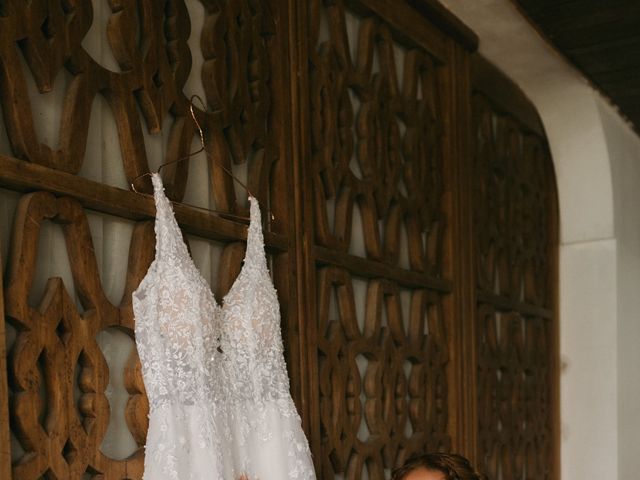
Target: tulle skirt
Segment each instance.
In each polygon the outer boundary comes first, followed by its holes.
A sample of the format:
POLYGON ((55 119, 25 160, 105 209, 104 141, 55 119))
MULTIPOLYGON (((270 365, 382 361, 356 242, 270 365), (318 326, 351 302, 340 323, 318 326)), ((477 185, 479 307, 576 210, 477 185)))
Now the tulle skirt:
POLYGON ((315 475, 307 440, 302 429, 300 420, 292 401, 288 400, 264 402, 259 405, 249 402, 237 406, 228 413, 227 423, 231 439, 230 450, 223 458, 225 479, 238 479, 243 474, 250 480, 314 480, 315 475))
POLYGON ((238 480, 243 474, 250 480, 316 480, 307 440, 302 430, 300 419, 290 399, 262 402, 258 406, 253 402, 246 402, 212 414, 212 406, 184 406, 168 405, 153 411, 149 417, 149 427, 145 452, 145 468, 143 480, 238 480))

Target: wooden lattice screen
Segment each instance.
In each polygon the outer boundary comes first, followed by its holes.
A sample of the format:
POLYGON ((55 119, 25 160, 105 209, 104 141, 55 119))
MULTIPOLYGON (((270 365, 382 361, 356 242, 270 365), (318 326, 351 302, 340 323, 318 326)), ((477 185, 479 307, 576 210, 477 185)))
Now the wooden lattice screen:
MULTIPOLYGON (((243 257, 245 222, 206 209, 247 215, 246 194, 220 167, 231 169, 261 201, 272 273, 279 295, 292 392, 309 437, 319 478, 382 479, 413 452, 456 449, 476 461, 496 479, 557 479, 555 271, 556 226, 554 184, 544 135, 534 111, 497 72, 471 65, 475 38, 431 0, 128 0, 0 0, 0 235, 3 270, 0 327, 0 478, 17 480, 102 478, 112 480, 141 479, 147 408, 138 358, 132 345, 133 323, 130 297, 154 256, 153 199, 129 189, 136 176, 198 148, 196 127, 189 117, 189 96, 198 92, 207 105, 195 112, 205 130, 206 152, 162 170, 166 187, 197 264, 220 299, 233 282, 243 257), (504 88, 486 88, 494 80, 504 88)), ((151 192, 148 177, 137 184, 142 192, 151 192)))
POLYGON ((516 479, 554 479, 554 438, 557 419, 557 332, 556 309, 557 204, 554 175, 545 136, 539 120, 519 91, 487 63, 476 58, 473 71, 474 87, 473 101, 474 175, 473 205, 476 302, 475 338, 477 343, 478 457, 483 469, 493 478, 516 479))
POLYGON ((359 14, 338 2, 329 5, 315 0, 308 10, 309 87, 308 146, 310 157, 307 174, 313 187, 306 196, 313 242, 309 252, 310 283, 315 284, 311 334, 317 349, 312 365, 313 418, 319 419, 312 430, 323 479, 346 473, 347 478, 379 478, 412 453, 432 449, 451 449, 449 371, 453 328, 451 252, 452 200, 446 194, 452 174, 451 150, 445 130, 445 120, 452 115, 450 99, 461 94, 449 81, 456 69, 444 35, 427 23, 410 42, 399 37, 397 31, 410 31, 409 11, 395 8, 395 19, 390 8, 359 14))

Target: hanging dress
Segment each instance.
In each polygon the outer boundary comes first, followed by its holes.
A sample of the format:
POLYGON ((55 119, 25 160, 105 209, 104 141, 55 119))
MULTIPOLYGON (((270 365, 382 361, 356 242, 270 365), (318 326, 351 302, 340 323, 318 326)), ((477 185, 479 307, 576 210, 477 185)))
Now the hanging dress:
POLYGON ((310 480, 315 478, 308 444, 301 427, 301 422, 290 395, 280 327, 279 303, 266 264, 259 206, 256 199, 250 198, 250 221, 245 258, 241 272, 220 307, 190 257, 158 174, 152 174, 156 211, 156 255, 146 275, 133 295, 136 341, 150 405, 149 428, 145 450, 145 480, 237 480, 243 474, 250 480, 310 480))

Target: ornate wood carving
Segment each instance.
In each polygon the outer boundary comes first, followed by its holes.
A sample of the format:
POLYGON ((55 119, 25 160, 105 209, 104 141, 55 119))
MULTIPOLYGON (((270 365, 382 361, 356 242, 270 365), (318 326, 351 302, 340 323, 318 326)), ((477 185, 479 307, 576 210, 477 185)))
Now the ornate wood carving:
MULTIPOLYGON (((109 421, 109 405, 104 392, 109 380, 109 370, 95 338, 98 331, 111 326, 117 326, 132 334, 133 322, 129 299, 119 308, 111 304, 106 298, 101 285, 88 224, 82 208, 72 200, 54 197, 44 191, 23 196, 17 209, 7 273, 5 314, 8 322, 19 332, 9 358, 9 370, 12 381, 12 429, 25 453, 14 465, 13 476, 20 479, 57 478, 79 478, 86 472, 99 473, 108 478, 140 478, 143 458, 139 454, 126 461, 116 461, 102 454, 99 449, 109 421), (38 239, 41 223, 49 220, 58 223, 63 229, 75 288, 71 294, 60 278, 50 278, 37 307, 32 307, 28 301, 36 268, 38 239), (82 306, 81 312, 73 302, 73 292, 79 296, 82 306)), ((147 254, 145 260, 135 263, 130 275, 140 279, 151 260, 147 254)), ((125 300, 130 296, 131 289, 125 292, 125 300)))
POLYGON ((494 479, 552 479, 554 434, 553 416, 554 374, 554 331, 553 248, 555 244, 553 218, 555 207, 551 162, 544 139, 531 132, 513 116, 500 112, 485 95, 477 94, 474 98, 474 114, 475 152, 474 173, 476 189, 473 196, 475 233, 476 274, 478 294, 477 316, 478 348, 478 428, 480 456, 484 468, 494 479))
POLYGON ((352 277, 347 270, 336 267, 325 267, 318 270, 318 326, 320 421, 323 432, 321 478, 331 479, 341 472, 351 479, 360 479, 366 469, 369 478, 384 478, 384 470, 394 468, 415 452, 450 449, 451 441, 447 431, 448 388, 445 369, 448 361, 445 321, 441 295, 425 289, 417 290, 401 289, 397 283, 383 279, 370 280, 367 285, 364 318, 357 318, 352 277), (401 294, 409 298, 408 311, 403 312, 401 294), (337 317, 333 317, 331 308, 332 296, 336 297, 337 317))
POLYGON ((347 31, 344 2, 325 5, 319 0, 311 2, 309 37, 311 141, 316 220, 315 224, 317 243, 338 251, 347 251, 351 243, 353 210, 359 208, 367 258, 397 265, 401 247, 400 228, 405 227, 411 269, 441 276, 443 232, 446 222, 442 202, 442 115, 438 85, 441 79, 437 62, 427 51, 413 47, 408 48, 401 68, 396 65, 394 47, 398 45, 394 40, 389 26, 377 16, 364 17, 358 26, 356 55, 352 55, 347 31), (319 38, 320 22, 324 16, 328 21, 329 39, 319 38))
MULTIPOLYGON (((185 84, 191 70, 190 21, 185 0, 110 1, 103 48, 110 49, 117 64, 115 69, 94 58, 82 45, 97 18, 91 1, 0 1, 0 107, 9 140, 0 157, 0 185, 28 192, 21 200, 15 216, 5 284, 6 320, 18 335, 8 355, 9 384, 1 376, 0 398, 9 386, 10 405, 0 399, 0 408, 10 408, 12 433, 23 453, 13 453, 13 478, 22 480, 45 478, 72 480, 86 478, 141 479, 148 407, 137 354, 133 352, 124 371, 124 383, 129 395, 125 416, 129 430, 140 448, 125 461, 111 458, 100 450, 110 419, 109 403, 105 394, 111 373, 95 338, 105 328, 116 327, 133 336, 133 320, 130 295, 144 275, 153 255, 153 199, 81 178, 79 171, 94 158, 85 158, 91 115, 113 114, 127 182, 149 169, 144 137, 168 133, 164 161, 186 157, 198 132, 189 115, 185 84), (110 304, 102 288, 84 207, 137 221, 132 235, 123 298, 119 305, 110 304), (41 222, 53 222, 63 230, 74 284, 65 286, 60 278, 49 278, 44 296, 33 306, 28 301, 34 276, 38 270, 37 247, 41 222), (58 137, 48 144, 38 136, 34 114, 41 98, 27 90, 31 76, 41 94, 52 91, 57 80, 64 84, 58 137), (95 98, 104 97, 109 112, 94 112, 95 98), (71 299, 80 297, 81 307, 71 299)), ((201 0, 205 16, 200 42, 204 63, 200 71, 207 110, 196 108, 196 115, 205 132, 209 173, 216 209, 246 215, 245 203, 236 201, 236 185, 222 167, 238 172, 237 164, 247 164, 247 186, 263 205, 263 212, 273 211, 280 227, 288 225, 289 191, 280 187, 288 183, 289 164, 279 158, 284 146, 281 125, 288 101, 279 64, 286 58, 284 32, 274 29, 282 6, 278 2, 201 0), (281 103, 277 115, 273 104, 276 99, 281 103)), ((246 226, 240 221, 221 218, 183 204, 176 204, 176 216, 187 232, 224 242, 215 294, 223 296, 237 274, 243 257, 246 226)), ((189 162, 180 162, 162 170, 167 194, 174 202, 184 199, 189 178, 189 162)), ((281 234, 265 233, 266 242, 281 254, 276 268, 288 271, 289 230, 281 234)), ((281 271, 273 272, 283 305, 292 293, 281 271)), ((148 177, 136 183, 138 190, 151 192, 148 177)), ((9 426, 0 412, 2 435, 9 435, 9 426)), ((297 329, 293 313, 284 323, 297 329)), ((291 376, 294 388, 299 375, 291 376)))
MULTIPOLYGON (((478 433, 479 457, 488 471, 506 478, 550 478, 545 463, 554 445, 549 386, 556 375, 549 357, 555 336, 553 269, 549 247, 555 235, 547 212, 553 207, 548 154, 542 136, 477 96, 473 121, 476 155, 467 159, 469 114, 467 48, 474 40, 427 0, 311 0, 305 3, 270 0, 200 0, 204 21, 199 37, 206 108, 195 110, 207 142, 208 179, 195 179, 187 161, 163 169, 167 194, 178 203, 186 199, 188 182, 209 181, 216 209, 246 215, 237 186, 221 167, 247 173, 248 188, 275 217, 265 224, 283 316, 283 329, 293 393, 310 436, 319 478, 381 479, 413 452, 456 449, 473 457, 475 444, 459 432, 478 433), (463 347, 466 332, 477 332, 478 359, 463 347), (477 397, 478 426, 459 427, 473 415, 467 396, 477 397), (473 170, 476 191, 468 194, 466 175, 473 170), (474 247, 476 276, 462 274, 469 268, 474 247), (461 376, 477 368, 477 382, 461 376), (476 318, 464 318, 477 300, 476 318), (476 239, 468 239, 473 222, 476 239)), ((0 363, 0 435, 11 433, 23 452, 13 452, 12 477, 17 480, 102 478, 116 480, 140 479, 148 408, 137 355, 133 351, 124 370, 127 426, 139 448, 129 459, 114 459, 99 450, 112 414, 105 392, 111 373, 95 338, 103 329, 115 327, 133 335, 131 297, 153 256, 153 199, 81 177, 80 171, 95 159, 87 155, 91 115, 113 115, 127 182, 149 169, 145 140, 165 134, 164 161, 176 160, 188 154, 197 133, 189 116, 186 87, 192 64, 189 14, 185 0, 110 0, 103 47, 110 50, 116 63, 109 65, 83 48, 97 18, 90 0, 0 0, 0 109, 9 142, 0 155, 0 185, 24 193, 13 221, 11 246, 4 277, 5 320, 17 337, 8 354, 8 383, 0 363), (100 281, 85 208, 134 221, 121 302, 109 303, 100 281), (52 222, 64 235, 74 283, 51 277, 42 298, 29 301, 34 276, 39 274, 37 247, 43 222, 52 222), (57 139, 38 138, 38 107, 45 94, 63 86, 57 139), (9 397, 10 426, 3 418, 3 394, 9 397), (95 112, 99 98, 105 99, 105 112, 95 112), (28 90, 32 79, 41 94, 28 90)), ((237 273, 243 256, 244 223, 175 203, 176 216, 185 232, 222 243, 215 294, 222 297, 237 273)), ((147 178, 137 188, 151 192, 147 178)))
POLYGON ((443 139, 442 62, 416 42, 398 42, 394 24, 366 9, 368 1, 354 9, 343 2, 311 1, 308 10, 309 76, 310 152, 311 158, 309 176, 313 182, 314 234, 315 240, 316 326, 318 390, 314 399, 321 422, 316 426, 318 478, 331 479, 340 474, 349 479, 381 479, 413 453, 429 450, 449 450, 452 445, 448 421, 451 402, 448 382, 450 313, 443 306, 452 287, 443 262, 446 223, 443 139), (366 281, 366 291, 354 292, 354 280, 366 281), (358 237, 364 241, 364 251, 353 253, 358 237), (409 262, 402 264, 401 251, 406 250, 409 262), (355 305, 361 301, 366 306, 359 314, 355 305), (360 214, 361 222, 355 223, 355 211, 360 214))
MULTIPOLYGON (((89 55, 81 43, 91 26, 94 12, 90 1, 62 2, 8 0, 0 11, 0 104, 14 157, 71 173, 78 173, 84 161, 91 109, 96 95, 102 95, 107 101, 116 120, 124 168, 128 182, 148 170, 144 139, 144 129, 153 134, 161 131, 163 122, 171 121, 166 161, 176 160, 188 154, 195 129, 188 112, 188 103, 183 88, 191 67, 191 54, 187 45, 190 28, 188 13, 183 0, 140 0, 136 2, 110 1, 112 13, 107 25, 108 43, 120 68, 119 72, 111 71, 89 55), (37 138, 24 75, 32 75, 41 93, 50 91, 57 76, 64 74, 71 75, 65 93, 57 148, 46 145, 37 138), (29 67, 28 73, 19 63, 21 54, 29 67)), ((237 163, 251 162, 249 185, 254 195, 264 198, 271 167, 275 159, 274 140, 266 135, 271 103, 270 82, 270 64, 276 54, 268 51, 269 39, 273 37, 273 20, 269 8, 260 2, 202 1, 208 13, 201 37, 205 63, 201 72, 207 98, 207 112, 198 109, 199 122, 206 128, 216 199, 220 209, 235 209, 235 195, 231 178, 219 168, 220 163, 229 168, 229 156, 237 163)), ((171 199, 182 200, 186 184, 189 162, 181 162, 167 169, 165 185, 171 199)), ((147 180, 146 191, 151 191, 147 180)))
POLYGON ((254 192, 258 192, 268 178, 271 165, 275 159, 275 144, 273 136, 269 134, 269 120, 271 113, 272 94, 269 84, 271 77, 271 54, 268 48, 274 44, 270 40, 274 34, 274 21, 267 2, 244 0, 238 1, 208 0, 203 2, 207 10, 206 25, 202 40, 202 52, 205 59, 202 72, 202 78, 208 103, 214 111, 220 113, 224 127, 223 131, 219 130, 209 139, 215 153, 211 163, 213 190, 217 203, 225 208, 235 204, 234 186, 231 178, 219 166, 231 167, 231 162, 243 163, 251 159, 249 187, 254 192))

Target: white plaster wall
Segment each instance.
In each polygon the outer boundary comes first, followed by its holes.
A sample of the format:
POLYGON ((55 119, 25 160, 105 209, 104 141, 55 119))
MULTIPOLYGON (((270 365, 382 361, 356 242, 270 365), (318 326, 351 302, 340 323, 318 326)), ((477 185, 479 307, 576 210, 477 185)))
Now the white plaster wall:
POLYGON ((561 472, 563 480, 598 478, 636 480, 640 465, 638 450, 640 443, 640 351, 636 347, 640 342, 640 294, 640 240, 640 140, 620 117, 554 49, 548 45, 520 14, 509 0, 440 0, 443 4, 477 33, 480 39, 480 53, 501 69, 519 85, 537 107, 548 136, 556 170, 560 209, 560 329, 563 370, 561 376, 561 472))
POLYGON ((617 445, 617 390, 616 281, 616 239, 607 239, 560 245, 560 305, 561 355, 563 367, 561 378, 561 479, 566 480, 606 479, 614 480, 618 478, 617 445))
POLYGON ((617 302, 618 306, 617 359, 618 397, 617 402, 618 424, 618 466, 620 479, 636 479, 640 470, 639 440, 640 434, 640 348, 638 348, 640 336, 640 161, 640 139, 620 118, 610 105, 599 100, 599 109, 607 143, 612 175, 615 216, 615 233, 618 253, 617 258, 617 302))

